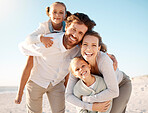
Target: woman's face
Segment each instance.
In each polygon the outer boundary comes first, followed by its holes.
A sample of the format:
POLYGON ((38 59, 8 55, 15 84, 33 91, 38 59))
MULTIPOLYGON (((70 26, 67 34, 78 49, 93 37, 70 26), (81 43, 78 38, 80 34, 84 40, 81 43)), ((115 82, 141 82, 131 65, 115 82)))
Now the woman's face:
POLYGON ((89 62, 90 61, 96 59, 97 54, 100 50, 101 47, 99 45, 99 39, 97 37, 89 35, 86 35, 83 40, 81 47, 81 54, 85 60, 89 62))

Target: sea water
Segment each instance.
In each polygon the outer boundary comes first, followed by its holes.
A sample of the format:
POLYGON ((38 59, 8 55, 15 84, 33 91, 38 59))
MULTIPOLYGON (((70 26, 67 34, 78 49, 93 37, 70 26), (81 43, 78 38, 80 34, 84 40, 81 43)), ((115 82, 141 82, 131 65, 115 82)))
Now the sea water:
POLYGON ((18 87, 16 86, 0 86, 0 94, 5 93, 16 93, 18 89, 18 87))

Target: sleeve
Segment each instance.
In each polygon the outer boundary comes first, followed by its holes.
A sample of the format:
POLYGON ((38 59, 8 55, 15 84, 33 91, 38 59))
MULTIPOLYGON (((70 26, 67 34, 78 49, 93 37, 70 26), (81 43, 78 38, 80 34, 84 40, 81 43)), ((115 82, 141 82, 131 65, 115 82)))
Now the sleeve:
POLYGON ((80 88, 79 84, 80 86, 79 82, 79 80, 75 85, 73 89, 73 93, 76 97, 80 99, 82 94, 79 92, 80 88))
POLYGON ((41 35, 45 35, 46 31, 46 26, 45 28, 46 24, 47 23, 40 23, 39 27, 32 33, 26 37, 26 41, 28 44, 32 44, 40 42, 40 37, 41 35))
POLYGON ((92 104, 87 103, 82 101, 75 96, 74 97, 73 90, 73 89, 75 85, 78 80, 79 79, 75 78, 70 72, 70 74, 68 82, 66 89, 65 96, 67 102, 75 106, 79 107, 83 109, 86 109, 92 111, 92 104))
POLYGON ((108 88, 99 93, 91 96, 83 96, 82 100, 85 102, 102 102, 106 101, 111 100, 114 98, 119 96, 119 88, 117 78, 114 71, 112 62, 111 61, 110 59, 107 55, 103 57, 105 58, 101 59, 104 61, 98 61, 101 62, 98 66, 99 69, 102 74, 107 87, 108 88))
POLYGON ((35 44, 28 44, 25 42, 23 42, 19 44, 19 48, 22 54, 29 56, 40 56, 46 52, 45 50, 46 50, 45 46, 41 43, 35 44))

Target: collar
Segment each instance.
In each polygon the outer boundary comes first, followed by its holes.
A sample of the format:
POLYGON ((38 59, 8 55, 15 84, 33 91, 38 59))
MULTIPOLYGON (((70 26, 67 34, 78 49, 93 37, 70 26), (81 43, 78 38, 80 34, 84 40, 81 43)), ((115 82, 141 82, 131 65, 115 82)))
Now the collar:
POLYGON ((52 25, 51 20, 48 21, 49 25, 49 29, 51 33, 54 33, 65 32, 65 21, 62 22, 62 29, 60 31, 56 30, 54 30, 52 25))

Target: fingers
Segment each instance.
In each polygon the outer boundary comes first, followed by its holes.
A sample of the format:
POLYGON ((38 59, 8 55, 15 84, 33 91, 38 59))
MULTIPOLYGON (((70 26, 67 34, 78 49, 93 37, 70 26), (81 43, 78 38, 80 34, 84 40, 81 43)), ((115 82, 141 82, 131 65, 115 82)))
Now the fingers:
POLYGON ((53 43, 52 39, 54 38, 52 37, 43 37, 43 35, 41 41, 45 46, 46 48, 51 47, 53 43))
POLYGON ((112 54, 108 54, 107 52, 107 54, 111 59, 113 62, 113 67, 116 72, 117 66, 118 68, 118 63, 116 57, 112 54))
POLYGON ((22 102, 19 100, 15 100, 16 105, 17 104, 20 104, 22 102))
POLYGON ((46 43, 44 44, 46 48, 51 47, 53 43, 54 42, 48 42, 50 43, 46 43))
POLYGON ((112 101, 107 101, 104 107, 101 111, 102 112, 106 112, 109 108, 111 104, 110 102, 112 101))

